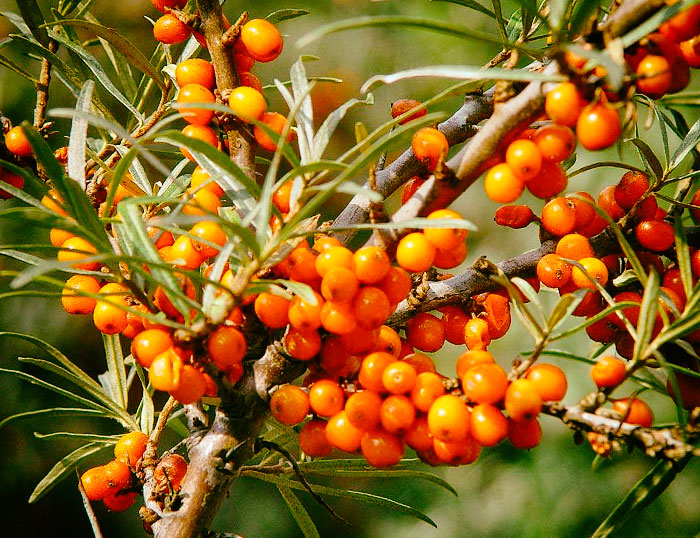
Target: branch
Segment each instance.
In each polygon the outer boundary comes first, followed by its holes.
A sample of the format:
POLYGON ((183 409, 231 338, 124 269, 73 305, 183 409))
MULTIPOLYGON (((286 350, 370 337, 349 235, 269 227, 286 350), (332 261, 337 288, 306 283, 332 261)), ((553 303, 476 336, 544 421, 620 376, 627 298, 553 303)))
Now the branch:
MULTIPOLYGON (((48 105, 49 93, 49 89, 51 78, 51 64, 48 59, 43 59, 41 65, 41 70, 39 80, 36 86, 37 94, 33 125, 37 130, 41 131, 46 121, 46 110, 48 105)), ((58 44, 53 40, 49 40, 48 47, 49 52, 54 53, 58 50, 58 44)))

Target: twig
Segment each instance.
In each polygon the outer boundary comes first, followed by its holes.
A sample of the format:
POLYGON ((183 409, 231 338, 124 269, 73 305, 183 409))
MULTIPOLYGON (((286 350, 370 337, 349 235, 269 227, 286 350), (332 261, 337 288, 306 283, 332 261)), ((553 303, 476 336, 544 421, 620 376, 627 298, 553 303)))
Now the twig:
POLYGON ((96 515, 93 510, 90 501, 87 497, 85 490, 80 479, 80 476, 76 468, 76 474, 78 477, 78 487, 83 503, 86 512, 92 528, 95 538, 103 538, 96 515))
MULTIPOLYGON (((41 65, 41 70, 39 80, 36 86, 37 94, 33 125, 37 130, 41 130, 46 121, 46 110, 48 105, 49 93, 49 88, 51 80, 51 64, 48 59, 43 59, 41 65)), ((58 50, 58 44, 53 40, 49 40, 48 47, 49 52, 54 53, 58 50)))

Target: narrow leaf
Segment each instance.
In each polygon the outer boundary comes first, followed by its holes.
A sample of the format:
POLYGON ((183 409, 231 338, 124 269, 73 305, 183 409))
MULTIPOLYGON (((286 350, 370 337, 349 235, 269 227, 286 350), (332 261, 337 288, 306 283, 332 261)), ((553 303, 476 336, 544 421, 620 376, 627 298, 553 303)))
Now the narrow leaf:
POLYGON ((700 141, 700 119, 695 122, 679 145, 671 158, 668 168, 671 171, 678 167, 684 159, 700 141))
POLYGON ((119 337, 119 335, 114 335, 102 334, 108 369, 110 384, 113 390, 113 395, 117 403, 121 408, 126 409, 128 401, 128 389, 126 379, 126 372, 124 364, 124 358, 119 337))
MULTIPOLYGON (((86 120, 76 115, 72 121, 68 150, 68 154, 67 171, 69 176, 78 183, 82 190, 86 189, 85 165, 88 124, 86 120)), ((88 80, 84 85, 78 98, 76 105, 76 109, 85 112, 89 112, 94 85, 93 80, 88 80)))
POLYGON ((290 8, 286 9, 280 9, 270 13, 264 18, 271 23, 276 25, 280 22, 292 19, 306 15, 310 13, 310 10, 304 9, 299 9, 290 8))
POLYGON ((318 531, 310 516, 305 508, 294 493, 289 487, 280 484, 277 487, 280 493, 292 515, 303 534, 307 538, 320 538, 318 531))
POLYGON ((110 443, 102 442, 94 442, 85 445, 72 452, 56 463, 43 479, 39 483, 35 488, 31 494, 28 502, 31 504, 37 501, 52 489, 56 485, 75 469, 83 460, 111 445, 110 443))
POLYGON ((466 7, 472 9, 488 16, 495 19, 495 15, 492 11, 478 3, 477 1, 473 0, 429 0, 432 2, 446 2, 466 7))
POLYGON ((629 140, 637 147, 650 169, 656 179, 662 178, 664 173, 663 166, 654 152, 648 144, 639 138, 635 137, 629 140))
POLYGON ((637 338, 634 346, 633 357, 633 361, 636 362, 646 357, 646 349, 652 337, 658 307, 660 280, 658 273, 652 269, 649 274, 640 306, 639 317, 637 328, 637 338))
POLYGON ((18 0, 17 5, 24 21, 34 37, 42 46, 47 47, 49 46, 49 37, 47 31, 43 26, 44 20, 41 10, 35 0, 18 0))
POLYGON ((313 140, 313 147, 312 151, 315 159, 317 160, 321 158, 332 136, 341 120, 345 117, 346 113, 352 108, 358 105, 371 105, 375 102, 372 94, 368 94, 364 100, 353 98, 347 101, 328 115, 321 126, 316 133, 313 140))
POLYGON ((105 418, 112 418, 106 413, 97 409, 71 408, 50 408, 24 412, 15 414, 7 417, 0 421, 0 429, 9 423, 17 420, 39 418, 48 417, 52 419, 57 417, 66 416, 71 416, 105 418))

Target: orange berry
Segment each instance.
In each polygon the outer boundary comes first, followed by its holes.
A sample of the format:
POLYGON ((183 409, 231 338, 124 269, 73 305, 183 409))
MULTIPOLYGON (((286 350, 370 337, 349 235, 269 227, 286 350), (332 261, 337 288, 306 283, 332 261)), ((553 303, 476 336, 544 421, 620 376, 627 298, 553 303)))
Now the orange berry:
POLYGON ((15 126, 8 131, 5 135, 5 144, 9 152, 21 157, 28 157, 32 156, 32 149, 29 140, 21 126, 15 126))
MULTIPOLYGON (((215 195, 217 199, 223 197, 224 191, 216 182, 212 180, 210 174, 198 165, 192 173, 190 181, 190 191, 193 192, 203 189, 210 190, 215 195)), ((168 231, 163 233, 169 233, 168 231)), ((161 247, 157 245, 159 249, 161 247)))
POLYGON ((132 478, 132 474, 128 464, 124 462, 114 459, 103 466, 103 471, 105 480, 110 491, 111 494, 121 490, 129 488, 131 486, 132 478))
POLYGON ((530 420, 536 418, 540 411, 542 406, 542 400, 534 382, 528 379, 519 379, 509 384, 504 397, 504 406, 510 418, 515 421, 530 420))
POLYGON ((457 360, 456 369, 457 377, 462 378, 470 368, 479 364, 494 364, 495 360, 492 354, 485 350, 468 350, 460 355, 457 360))
MULTIPOLYGON (((23 176, 9 172, 10 171, 0 170, 0 180, 18 189, 23 189, 25 181, 23 176)), ((7 191, 0 188, 0 199, 10 199, 15 195, 13 195, 7 191)), ((53 246, 58 246, 70 236, 63 235, 63 241, 57 243, 52 240, 53 246)), ((63 232, 63 234, 68 234, 68 232, 63 232)), ((50 231, 53 233, 55 228, 50 231)))
POLYGON ((618 385, 624 380, 626 373, 626 369, 625 362, 618 358, 610 356, 603 356, 597 360, 591 368, 591 376, 597 387, 600 388, 614 387, 618 385))
POLYGON ((294 327, 300 331, 309 331, 317 329, 321 326, 321 310, 323 302, 323 298, 319 294, 314 292, 315 300, 315 305, 309 301, 306 301, 299 296, 295 296, 289 305, 288 312, 289 323, 294 327))
POLYGON ((506 151, 505 159, 506 163, 517 177, 523 181, 527 182, 539 173, 542 163, 542 155, 538 146, 531 140, 520 139, 510 143, 506 151))
MULTIPOLYGON (((306 246, 302 246, 294 249, 287 258, 287 266, 290 279, 300 282, 311 284, 321 278, 315 268, 315 264, 318 254, 314 251, 306 246)), ((301 244, 305 245, 306 243, 301 244)))
POLYGON ((568 182, 566 174, 562 168, 558 163, 544 160, 539 173, 526 184, 528 191, 535 196, 541 199, 547 199, 557 195, 567 188, 568 182))
POLYGON ((576 227, 576 214, 574 204, 564 197, 557 197, 548 202, 543 206, 541 224, 550 234, 560 237, 572 232, 576 227))
POLYGON ((613 190, 614 198, 621 209, 626 210, 631 209, 634 205, 646 192, 649 188, 649 183, 646 174, 636 171, 628 171, 622 177, 613 190))
POLYGON ((419 161, 423 163, 430 172, 435 170, 440 159, 445 159, 449 149, 449 145, 447 139, 443 133, 434 128, 429 127, 425 127, 417 131, 413 136, 411 146, 414 154, 419 161))
POLYGON ((383 248, 376 246, 368 246, 359 248, 354 254, 354 269, 357 279, 364 284, 374 284, 380 282, 387 274, 391 266, 390 260, 383 248))
POLYGON ((542 433, 541 427, 537 418, 530 420, 517 420, 508 419, 508 439, 512 446, 518 449, 524 450, 534 448, 540 444, 542 433))
POLYGON ((120 307, 103 301, 97 301, 93 313, 93 322, 96 328, 102 333, 111 335, 121 333, 128 325, 127 312, 120 307))
MULTIPOLYGON (((248 71, 242 71, 238 66, 240 63, 240 59, 241 55, 235 53, 235 59, 236 63, 239 74, 239 82, 241 86, 245 86, 250 87, 256 90, 261 93, 263 93, 263 88, 262 84, 257 76, 252 73, 248 71)), ((291 141, 294 137, 294 133, 291 131, 287 138, 291 141)), ((255 61, 251 59, 251 63, 255 61)), ((247 56, 243 56, 247 58, 247 56)), ((257 142, 257 136, 256 139, 257 142)))
POLYGON ((193 241, 193 247, 198 251, 206 258, 210 258, 216 256, 220 249, 212 245, 223 247, 228 239, 225 232, 216 222, 210 221, 203 221, 194 225, 190 230, 190 234, 206 242, 193 241))
POLYGON ((554 365, 546 363, 538 363, 528 369, 525 378, 533 383, 535 389, 540 396, 543 402, 548 402, 559 401, 563 399, 566 393, 568 386, 567 378, 562 369, 554 365))
POLYGON ((494 220, 497 225, 509 227, 515 229, 524 228, 532 222, 536 220, 536 218, 530 206, 513 204, 511 205, 500 206, 496 211, 494 215, 494 220))
POLYGON ((635 228, 635 236, 642 247, 649 250, 657 252, 662 252, 671 248, 675 242, 675 233, 673 225, 665 221, 649 219, 646 219, 639 222, 635 228))
POLYGON ((137 493, 133 491, 125 491, 121 490, 107 495, 102 500, 107 509, 114 512, 121 512, 126 510, 134 504, 137 493))
POLYGON ((402 349, 402 343, 400 338, 396 331, 385 325, 381 325, 380 331, 374 351, 377 352, 385 352, 394 356, 394 357, 398 357, 402 349))
POLYGON ((283 47, 283 39, 276 27, 271 23, 264 19, 251 19, 242 26, 240 36, 240 40, 251 57, 258 61, 265 62, 269 62, 277 58, 282 51, 283 47))
POLYGON ((472 437, 469 436, 457 442, 445 442, 438 439, 434 439, 433 448, 435 454, 439 461, 453 466, 462 465, 466 465, 474 462, 478 458, 481 448, 472 437))
POLYGON ((538 261, 536 269, 537 276, 541 283, 552 288, 561 288, 567 284, 570 280, 572 271, 572 266, 567 262, 558 254, 547 254, 538 261))
POLYGON ((167 45, 177 44, 185 40, 190 36, 191 32, 190 28, 173 14, 167 14, 160 17, 155 23, 153 27, 153 35, 156 40, 167 45))
POLYGON ((226 371, 230 369, 235 365, 241 363, 247 350, 247 345, 245 337, 238 329, 232 327, 220 326, 210 333, 207 345, 207 351, 209 356, 217 367, 221 370, 226 371))
POLYGON ((176 81, 179 87, 182 88, 189 84, 198 84, 210 90, 214 89, 215 85, 215 73, 212 63, 204 59, 196 58, 190 58, 180 63, 176 66, 175 73, 176 81))
POLYGON ((134 469, 141 458, 146 448, 148 437, 144 432, 134 431, 123 435, 114 447, 114 454, 116 459, 125 463, 134 469))
POLYGON ((358 380, 361 386, 368 390, 380 393, 385 391, 383 380, 383 374, 385 369, 396 360, 396 356, 382 351, 379 351, 368 354, 362 362, 358 375, 358 380))
POLYGON ((341 241, 334 237, 326 235, 316 235, 313 246, 314 250, 319 253, 323 253, 324 252, 332 247, 338 246, 342 246, 341 241))
POLYGON ((362 437, 365 431, 356 427, 349 421, 346 411, 341 411, 330 418, 326 424, 325 430, 326 438, 329 444, 345 452, 352 453, 356 452, 360 447, 362 437))
POLYGON ((586 106, 582 111, 578 119, 576 130, 579 142, 588 150, 597 150, 606 148, 611 146, 616 142, 622 131, 619 115, 617 111, 601 103, 586 106))
POLYGON ((323 417, 330 417, 340 412, 344 407, 345 397, 343 389, 339 386, 337 382, 325 379, 314 382, 310 388, 308 397, 310 406, 316 415, 323 417))
POLYGON ((357 326, 357 321, 354 314, 352 303, 327 301, 322 305, 321 316, 321 321, 324 328, 329 332, 342 335, 353 332, 357 326))
POLYGON ((403 269, 412 273, 421 273, 431 268, 435 257, 435 246, 426 238, 425 234, 418 232, 414 232, 402 237, 396 249, 396 260, 403 269))
POLYGON ((154 478, 159 488, 162 488, 168 491, 172 488, 173 492, 179 490, 180 488, 188 467, 186 460, 181 456, 177 454, 168 454, 161 459, 154 470, 154 478))
POLYGON ((285 337, 285 346, 290 356, 299 360, 309 360, 317 355, 321 350, 322 344, 320 336, 316 330, 300 331, 292 327, 285 337))
POLYGON ((496 165, 489 169, 484 180, 484 188, 487 196, 492 200, 499 203, 509 203, 517 200, 522 193, 525 187, 525 182, 517 176, 515 174, 508 164, 502 163, 496 165))
POLYGON ((470 419, 470 411, 466 404, 457 396, 448 394, 438 397, 432 404, 428 412, 428 424, 430 432, 435 438, 444 442, 448 442, 452 443, 464 440, 469 435, 470 419))
POLYGON ((647 94, 654 99, 660 99, 671 87, 673 80, 673 75, 670 63, 664 56, 649 54, 643 58, 636 69, 636 85, 639 92, 647 94))
POLYGON ((402 394, 412 391, 416 383, 417 374, 412 365, 404 361, 394 361, 385 368, 382 375, 382 382, 385 390, 393 394, 402 394))
MULTIPOLYGON (((181 87, 178 93, 177 102, 180 105, 191 103, 214 103, 215 99, 214 95, 211 91, 201 84, 192 83, 181 87)), ((200 108, 195 106, 189 107, 179 107, 179 112, 183 114, 184 118, 188 123, 198 125, 207 125, 212 119, 214 115, 214 110, 200 108)))
MULTIPOLYGON (((174 242, 169 252, 167 261, 172 264, 186 270, 191 270, 198 269, 204 262, 206 258, 202 251, 196 248, 194 242, 187 236, 181 235, 174 242)), ((209 191, 199 191, 202 193, 209 191)))
POLYGON ((257 316, 263 324, 272 329, 277 329, 285 327, 289 322, 288 311, 291 301, 282 296, 267 292, 262 292, 257 297, 254 304, 255 312, 257 316))
POLYGON ((464 344, 465 332, 465 327, 468 321, 472 318, 460 308, 455 306, 446 306, 446 307, 439 308, 443 315, 441 319, 445 328, 445 334, 446 340, 453 344, 458 345, 464 344))
POLYGON ((100 290, 100 285, 96 278, 85 275, 74 275, 68 279, 62 291, 61 301, 64 309, 71 314, 89 314, 93 312, 95 308, 97 300, 95 298, 81 295, 81 293, 98 294, 100 290))
POLYGON ((301 450, 308 456, 315 457, 321 457, 329 455, 332 450, 332 446, 328 441, 326 437, 326 422, 319 419, 313 419, 305 424, 301 429, 299 433, 299 442, 301 450))
POLYGON ((629 399, 631 398, 625 398, 621 399, 613 400, 613 408, 624 417, 624 422, 631 424, 635 424, 646 428, 651 427, 654 418, 653 413, 647 404, 639 398, 629 399))
POLYGON ((110 493, 111 489, 108 484, 106 479, 104 466, 97 466, 89 469, 82 474, 80 480, 83 488, 87 497, 91 501, 98 501, 103 499, 110 493))
POLYGON ((594 251, 588 239, 580 234, 568 234, 559 239, 556 246, 555 253, 563 258, 579 261, 584 258, 589 258, 594 256, 594 251))
POLYGON ((381 429, 375 429, 364 434, 361 440, 361 450, 362 454, 369 463, 375 467, 387 467, 399 463, 403 455, 404 449, 403 441, 397 436, 381 429))
POLYGON ((131 352, 135 360, 142 366, 149 368, 155 357, 166 351, 172 347, 173 341, 169 333, 163 330, 157 329, 148 329, 138 334, 133 340, 131 346, 131 352))
POLYGON ((489 333, 489 325, 487 321, 482 318, 473 318, 468 320, 465 325, 463 334, 465 343, 468 349, 473 350, 485 350, 491 342, 491 337, 489 333))
POLYGON ((415 370, 417 374, 425 372, 431 372, 435 373, 437 370, 433 359, 428 356, 421 353, 414 353, 412 346, 406 342, 402 341, 402 353, 404 350, 404 344, 406 353, 399 357, 402 361, 411 365, 415 370))
POLYGON ((442 378, 435 372, 426 371, 418 374, 415 379, 414 385, 411 391, 411 400, 416 409, 427 413, 436 399, 444 395, 446 391, 442 382, 442 378))
POLYGON ((430 313, 424 312, 416 315, 407 322, 405 327, 406 337, 410 345, 421 351, 430 352, 435 352, 442 348, 445 338, 445 329, 444 325, 440 319, 430 313))
POLYGON ((572 269, 571 280, 577 288, 585 288, 596 289, 592 280, 604 287, 608 280, 608 271, 606 266, 600 259, 593 257, 589 257, 578 260, 585 273, 575 265, 572 269))
POLYGON ((550 124, 538 128, 532 140, 539 150, 544 159, 551 162, 558 163, 563 161, 573 153, 576 147, 576 138, 572 130, 566 126, 554 124, 550 124))
POLYGON ((414 111, 413 113, 398 122, 401 126, 413 120, 417 119, 426 115, 427 111, 420 102, 413 99, 399 99, 391 104, 391 115, 394 119, 407 113, 410 111, 414 111))
POLYGON ((329 301, 342 302, 350 302, 359 290, 359 282, 354 272, 350 269, 342 267, 336 267, 329 270, 324 276, 321 282, 321 292, 324 298, 329 301))
POLYGON ((96 269, 100 264, 96 261, 80 261, 96 254, 97 252, 94 246, 86 240, 81 237, 71 237, 62 244, 57 256, 58 261, 63 262, 67 262, 72 261, 77 263, 71 264, 71 267, 88 271, 96 269))
POLYGON ((229 106, 234 114, 245 123, 250 123, 251 121, 260 120, 263 116, 267 109, 267 104, 262 94, 255 89, 247 86, 239 86, 231 91, 228 101, 229 106))
POLYGON ((433 262, 433 266, 440 269, 451 269, 456 267, 462 263, 466 258, 468 250, 466 242, 458 244, 454 249, 436 249, 433 262))
POLYGON ((582 98, 575 84, 567 81, 556 86, 547 93, 545 100, 545 111, 548 117, 557 124, 571 127, 575 126, 581 109, 582 98))
POLYGON ((478 404, 472 408, 470 423, 470 435, 480 446, 496 446, 508 436, 508 420, 498 408, 489 404, 478 404))
POLYGON ((422 451, 431 450, 433 446, 433 438, 430 433, 426 416, 417 416, 410 428, 404 433, 403 440, 408 446, 417 451, 422 451))
POLYGON ((309 411, 309 396, 298 386, 286 384, 279 388, 272 396, 270 400, 270 406, 272 414, 278 422, 287 425, 294 425, 299 423, 305 419, 309 411))
POLYGON ((384 278, 376 284, 376 287, 383 291, 392 306, 397 304, 408 296, 412 288, 412 282, 409 274, 402 268, 392 266, 384 278))
POLYGON ((206 383, 202 372, 198 369, 189 364, 185 364, 180 372, 180 381, 178 387, 170 391, 170 395, 183 405, 192 404, 198 402, 205 393, 206 389, 206 383))
POLYGON ((467 371, 461 379, 462 386, 465 396, 476 403, 494 404, 500 401, 504 396, 508 386, 508 382, 506 374, 502 367, 494 363, 485 363, 475 365, 467 371))
POLYGON ((162 12, 166 12, 166 8, 183 8, 187 2, 187 0, 151 0, 151 2, 155 8, 162 12))
POLYGON ((372 286, 363 286, 357 293, 352 301, 353 309, 353 313, 359 327, 370 330, 379 328, 390 315, 392 310, 391 306, 384 292, 377 288, 372 286))
MULTIPOLYGON (((260 123, 275 133, 277 137, 272 138, 265 129, 258 125, 254 125, 254 136, 258 145, 264 149, 273 152, 277 150, 278 141, 287 125, 287 121, 286 117, 279 113, 275 112, 265 112, 260 119, 260 123)), ((286 141, 289 142, 293 139, 293 131, 289 130, 286 137, 286 141)), ((287 210, 280 209, 281 212, 285 213, 289 211, 289 206, 287 203, 287 210)), ((292 183, 291 181, 286 184, 290 190, 292 183)))
MULTIPOLYGON (((450 249, 455 247, 465 240, 467 236, 467 230, 450 228, 427 228, 422 231, 425 239, 433 245, 437 249, 450 249)), ((442 209, 431 212, 428 216, 427 219, 461 219, 461 215, 453 210, 446 209, 442 209)))
POLYGON ((380 421, 383 428, 387 431, 394 434, 403 434, 410 428, 415 419, 415 409, 410 399, 403 395, 390 395, 384 399, 380 408, 380 421))
POLYGON ((168 392, 177 389, 180 383, 180 376, 183 366, 182 360, 175 352, 172 347, 154 358, 149 368, 149 379, 154 389, 168 392))
MULTIPOLYGON (((219 140, 217 134, 210 126, 204 125, 189 124, 182 130, 182 134, 190 138, 197 139, 214 147, 218 147, 219 140)), ((180 150, 185 157, 194 162, 194 158, 188 149, 181 147, 180 150)))
POLYGON ((403 187, 401 193, 401 205, 405 204, 425 182, 427 180, 418 176, 414 176, 406 182, 403 187))
POLYGON ((327 249, 316 257, 315 262, 315 267, 318 274, 323 278, 329 270, 336 268, 341 267, 351 270, 354 268, 354 255, 352 251, 342 246, 335 246, 327 249))
POLYGON ((356 427, 365 431, 373 429, 380 423, 380 411, 383 400, 379 394, 370 390, 364 390, 353 393, 349 396, 345 404, 345 411, 350 422, 356 427))

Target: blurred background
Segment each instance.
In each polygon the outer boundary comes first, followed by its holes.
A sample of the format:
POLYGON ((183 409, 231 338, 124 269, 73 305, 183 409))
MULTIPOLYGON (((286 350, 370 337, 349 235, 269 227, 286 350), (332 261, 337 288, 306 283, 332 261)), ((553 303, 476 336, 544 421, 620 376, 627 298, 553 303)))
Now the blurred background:
MULTIPOLYGON (((384 494, 422 510, 438 524, 437 529, 403 515, 352 502, 327 499, 353 526, 348 528, 334 520, 304 492, 299 496, 312 514, 322 536, 432 538, 472 536, 584 536, 591 533, 654 462, 638 453, 620 454, 594 465, 594 455, 588 446, 575 446, 572 434, 557 421, 543 417, 544 438, 541 447, 528 452, 515 451, 507 444, 484 451, 476 463, 468 467, 428 469, 450 482, 459 493, 457 498, 432 484, 406 480, 332 481, 333 486, 384 494)), ((245 8, 256 18, 280 8, 308 8, 312 14, 279 24, 286 37, 284 54, 272 64, 256 66, 255 72, 265 84, 289 79, 289 67, 302 53, 319 57, 306 65, 310 75, 339 77, 343 83, 318 83, 312 94, 317 126, 328 113, 351 97, 360 97, 360 85, 372 76, 424 65, 482 65, 498 52, 497 46, 419 30, 389 27, 347 31, 330 35, 301 50, 295 43, 311 30, 338 19, 368 15, 399 14, 449 21, 496 34, 492 20, 458 5, 426 0, 283 0, 259 0, 251 3, 228 1, 223 8, 231 21, 245 8)), ((36 503, 28 506, 29 493, 56 462, 79 445, 74 442, 43 440, 33 435, 61 431, 120 433, 110 423, 63 418, 12 422, 0 431, 3 454, 0 476, 0 500, 5 516, 3 537, 91 536, 73 475, 36 503)), ((0 330, 40 335, 95 377, 106 368, 101 341, 90 320, 66 315, 58 300, 15 298, 0 302, 0 330)), ((301 535, 275 487, 246 478, 237 481, 215 524, 217 530, 234 531, 247 537, 280 538, 301 535)), ((700 531, 699 463, 694 460, 657 501, 641 516, 627 525, 624 536, 693 536, 700 531)), ((491 224, 496 205, 487 199, 478 183, 458 200, 455 207, 480 230, 470 235, 467 266, 483 254, 496 262, 537 246, 537 234, 531 229, 516 231, 500 229, 491 224)), ((354 108, 340 127, 327 155, 332 158, 354 143, 355 122, 364 122, 370 131, 388 119, 391 101, 404 97, 425 100, 452 84, 446 80, 420 79, 374 89, 375 105, 354 108)), ((120 31, 149 56, 155 47, 149 19, 159 15, 148 0, 122 0, 118 3, 95 0, 92 11, 99 21, 120 31)), ((0 420, 17 412, 71 404, 60 397, 0 372, 0 420)), ((5 69, 0 69, 0 110, 15 123, 32 118, 35 92, 29 83, 5 69)), ((135 505, 125 514, 111 514, 98 502, 95 507, 105 537, 143 536, 135 505)), ((517 355, 532 348, 531 338, 514 318, 512 331, 490 348, 504 367, 517 355)), ((47 242, 48 232, 0 218, 0 242, 4 245, 47 242)), ((0 339, 0 368, 19 369, 36 375, 37 371, 18 362, 16 357, 42 357, 36 348, 5 338, 0 339)), ((564 402, 573 403, 593 388, 585 364, 554 359, 569 374, 569 392, 564 402)), ((568 190, 587 190, 594 193, 620 179, 618 170, 600 169, 575 177, 568 190)), ((638 164, 634 151, 613 149, 603 154, 581 153, 574 167, 612 158, 638 164)), ((649 395, 659 424, 674 419, 674 409, 668 396, 649 395)), ((51 107, 74 106, 74 98, 55 77, 51 86, 51 107)), ((451 375, 458 349, 448 343, 436 359, 442 372, 451 375)), ((590 356, 596 347, 581 336, 562 343, 557 347, 590 356)), ((38 61, 16 54, 9 43, 1 51, 34 73, 38 73, 38 61)), ((430 108, 450 114, 460 106, 462 96, 455 95, 430 108)), ((7 17, 0 16, 0 40, 17 31, 7 17)), ((287 113, 273 89, 266 94, 272 109, 287 113)), ((659 148, 659 135, 654 124, 641 136, 659 148)), ((0 12, 18 12, 14 0, 0 0, 0 12)), ((543 302, 551 307, 558 295, 543 291, 543 302)), ((698 119, 694 109, 683 110, 689 123, 698 119)), ((114 103, 114 114, 123 120, 126 110, 114 103)), ((503 2, 506 16, 515 10, 514 2, 503 2)), ((110 457, 107 452, 95 457, 94 464, 103 463, 110 457)), ((537 213, 543 203, 526 196, 537 213)), ((66 123, 58 120, 56 129, 66 135, 66 123)), ((57 147, 66 143, 59 134, 51 142, 57 147)), ((40 2, 46 15, 54 3, 40 2)), ((5 268, 19 268, 12 261, 2 260, 5 268)), ((10 281, 0 279, 0 290, 5 292, 10 281)), ((328 213, 342 207, 343 198, 328 213)), ((0 202, 0 207, 10 207, 14 202, 0 202)), ((97 46, 90 49, 101 58, 97 46)))

